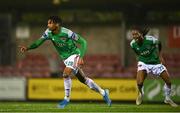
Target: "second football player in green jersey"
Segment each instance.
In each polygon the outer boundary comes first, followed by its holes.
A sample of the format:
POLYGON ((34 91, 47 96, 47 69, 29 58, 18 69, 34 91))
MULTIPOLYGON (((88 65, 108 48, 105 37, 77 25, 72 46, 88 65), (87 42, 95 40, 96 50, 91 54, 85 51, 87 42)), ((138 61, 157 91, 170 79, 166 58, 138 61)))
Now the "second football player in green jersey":
POLYGON ((137 66, 137 76, 136 76, 138 91, 138 95, 136 100, 136 104, 139 105, 142 103, 143 98, 144 94, 143 85, 144 81, 146 78, 148 74, 155 76, 160 77, 164 80, 165 84, 164 87, 165 97, 164 102, 169 104, 174 107, 177 107, 177 104, 172 101, 170 97, 171 89, 171 83, 170 78, 168 72, 166 68, 163 64, 164 64, 164 61, 161 54, 161 49, 162 47, 160 42, 155 37, 146 35, 147 34, 149 30, 148 28, 134 27, 131 32, 132 33, 132 37, 133 39, 130 44, 131 47, 135 52, 137 56, 138 61, 137 66))
POLYGON ((136 52, 138 59, 138 61, 141 61, 147 64, 158 64, 160 63, 159 54, 159 50, 158 46, 160 43, 155 37, 151 36, 145 36, 142 44, 140 46, 135 40, 135 39, 132 40, 130 44, 132 49, 136 52))

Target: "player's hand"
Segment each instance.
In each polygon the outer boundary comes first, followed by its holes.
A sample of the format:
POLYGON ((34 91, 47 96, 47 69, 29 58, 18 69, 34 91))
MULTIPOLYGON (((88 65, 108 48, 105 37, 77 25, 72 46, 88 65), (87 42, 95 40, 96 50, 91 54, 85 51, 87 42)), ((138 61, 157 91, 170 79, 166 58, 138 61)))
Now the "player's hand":
POLYGON ((27 47, 23 46, 17 46, 19 47, 21 52, 23 53, 27 51, 27 47))
POLYGON ((78 66, 82 67, 84 64, 84 62, 82 58, 79 58, 78 62, 78 66))

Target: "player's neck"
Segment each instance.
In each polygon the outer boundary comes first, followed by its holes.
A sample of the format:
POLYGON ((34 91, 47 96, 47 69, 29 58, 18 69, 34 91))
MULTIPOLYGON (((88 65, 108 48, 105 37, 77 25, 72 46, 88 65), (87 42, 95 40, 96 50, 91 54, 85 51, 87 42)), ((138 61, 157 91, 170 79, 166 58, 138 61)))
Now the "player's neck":
POLYGON ((60 27, 57 27, 56 29, 52 31, 54 35, 55 34, 58 34, 60 31, 60 27))
POLYGON ((143 40, 141 40, 137 43, 140 47, 143 43, 143 40))
POLYGON ((144 39, 142 36, 141 38, 138 42, 138 44, 140 47, 143 43, 144 39))

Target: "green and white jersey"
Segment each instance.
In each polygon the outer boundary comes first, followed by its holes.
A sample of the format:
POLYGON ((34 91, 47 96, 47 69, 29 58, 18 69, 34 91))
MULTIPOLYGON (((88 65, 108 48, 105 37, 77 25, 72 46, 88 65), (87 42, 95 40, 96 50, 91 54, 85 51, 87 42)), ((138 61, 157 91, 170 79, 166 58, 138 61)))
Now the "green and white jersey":
POLYGON ((81 52, 79 48, 77 48, 77 47, 75 43, 75 42, 79 40, 80 37, 75 33, 68 29, 63 27, 61 27, 59 34, 53 34, 52 31, 51 31, 48 29, 45 31, 41 38, 45 40, 51 40, 58 53, 63 60, 74 54, 79 54, 80 56, 81 52))
POLYGON ((136 41, 133 39, 130 43, 131 48, 134 50, 137 55, 138 61, 144 62, 146 64, 158 64, 160 63, 159 54, 158 44, 159 42, 155 37, 151 36, 145 36, 143 41, 142 45, 138 45, 136 41))

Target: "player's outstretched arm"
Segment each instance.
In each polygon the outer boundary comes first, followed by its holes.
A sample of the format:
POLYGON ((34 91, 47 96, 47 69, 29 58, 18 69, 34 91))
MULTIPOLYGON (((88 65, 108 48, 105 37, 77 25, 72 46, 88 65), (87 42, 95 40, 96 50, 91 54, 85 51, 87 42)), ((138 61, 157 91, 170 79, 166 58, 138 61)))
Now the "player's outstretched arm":
POLYGON ((41 38, 32 43, 29 47, 23 46, 17 46, 19 47, 21 52, 23 53, 31 49, 34 49, 40 46, 40 45, 46 40, 41 38))

